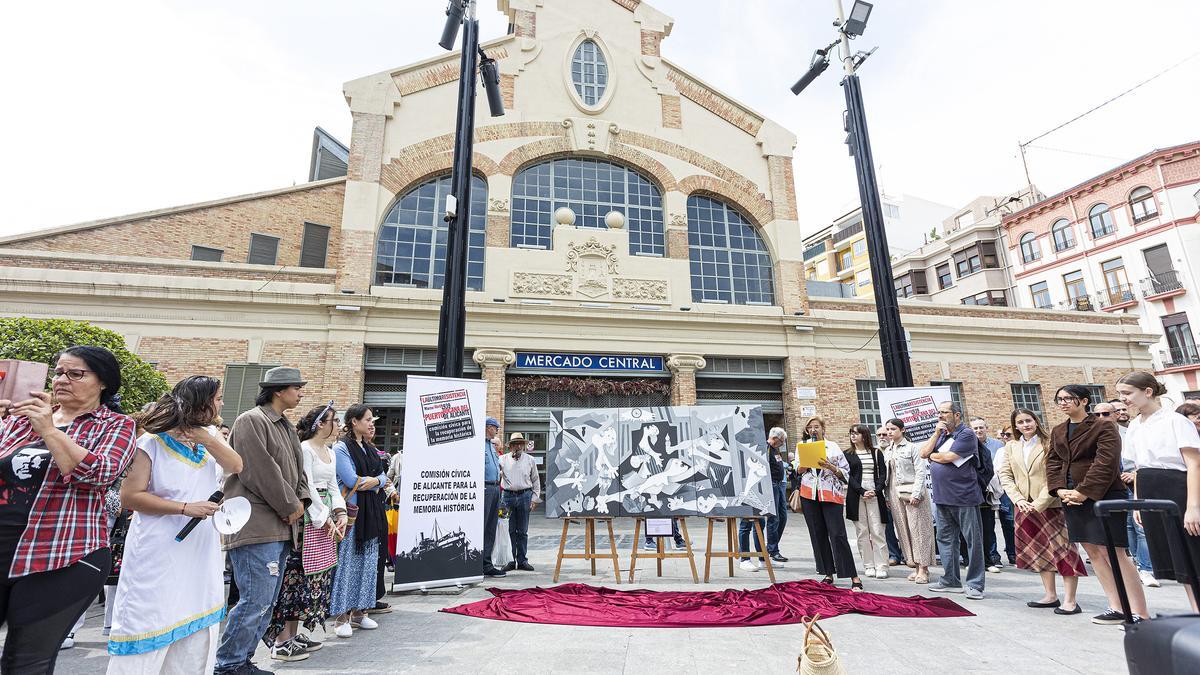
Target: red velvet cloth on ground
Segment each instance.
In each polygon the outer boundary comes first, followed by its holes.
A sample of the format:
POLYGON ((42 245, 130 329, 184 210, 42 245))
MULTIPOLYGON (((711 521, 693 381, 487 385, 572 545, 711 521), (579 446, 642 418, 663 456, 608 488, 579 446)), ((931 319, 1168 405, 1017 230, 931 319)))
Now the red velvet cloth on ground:
POLYGON ((489 588, 494 598, 448 608, 440 611, 476 617, 531 623, 625 627, 735 627, 792 624, 816 615, 827 618, 847 613, 856 613, 876 616, 925 618, 974 616, 949 598, 899 597, 870 593, 857 593, 812 580, 777 583, 762 589, 689 592, 638 590, 627 591, 571 583, 548 588, 507 589, 489 588))

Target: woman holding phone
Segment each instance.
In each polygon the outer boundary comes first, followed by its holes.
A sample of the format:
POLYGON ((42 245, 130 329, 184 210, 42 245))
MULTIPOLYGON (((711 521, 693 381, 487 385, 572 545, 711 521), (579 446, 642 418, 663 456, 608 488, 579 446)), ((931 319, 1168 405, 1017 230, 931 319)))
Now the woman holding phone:
POLYGON ((122 382, 119 363, 112 353, 101 347, 73 346, 54 358, 50 394, 42 391, 17 392, 19 400, 0 400, 0 505, 0 624, 7 627, 0 670, 16 673, 39 673, 53 671, 57 653, 73 624, 97 596, 112 567, 104 503, 106 488, 127 468, 134 451, 134 421, 120 411, 119 392, 122 382))
POLYGON ((337 487, 336 464, 332 446, 338 435, 337 413, 331 400, 327 405, 311 409, 296 425, 304 456, 304 466, 310 488, 311 503, 306 513, 302 550, 293 550, 287 561, 282 587, 275 606, 272 620, 262 640, 272 648, 272 659, 286 661, 304 660, 301 656, 320 649, 322 644, 299 632, 299 625, 311 632, 320 624, 323 628, 330 609, 331 591, 337 557, 336 542, 344 538, 347 521, 345 501, 337 487))
POLYGON ((214 667, 220 622, 224 615, 223 557, 218 532, 206 524, 195 528, 181 541, 175 537, 193 518, 208 519, 220 507, 209 499, 220 489, 225 475, 242 471, 242 458, 226 443, 216 427, 222 403, 219 379, 193 375, 182 380, 139 419, 143 431, 133 463, 122 483, 121 503, 134 513, 125 543, 109 641, 108 674, 159 672, 208 672, 214 667))

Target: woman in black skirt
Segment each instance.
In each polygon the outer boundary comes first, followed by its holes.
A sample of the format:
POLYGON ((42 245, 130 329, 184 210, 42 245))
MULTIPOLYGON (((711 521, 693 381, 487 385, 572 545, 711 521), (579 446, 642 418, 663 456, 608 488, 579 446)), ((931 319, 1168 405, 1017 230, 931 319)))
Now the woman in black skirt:
MULTIPOLYGON (((1120 477, 1122 441, 1116 424, 1087 413, 1090 402, 1090 390, 1080 385, 1067 385, 1056 391, 1055 402, 1068 419, 1054 428, 1051 435, 1051 448, 1046 460, 1047 490, 1061 500, 1070 541, 1084 547, 1108 600, 1109 608, 1091 619, 1096 624, 1120 624, 1124 620, 1114 576, 1107 553, 1103 521, 1094 515, 1095 501, 1126 498, 1126 490, 1120 477)), ((1120 572, 1136 621, 1148 617, 1144 592, 1135 566, 1127 554, 1126 517, 1114 512, 1107 520, 1117 553, 1120 572)))
MULTIPOLYGON (((1200 566, 1200 437, 1194 425, 1187 417, 1162 406, 1159 397, 1166 393, 1166 387, 1148 372, 1134 371, 1118 380, 1117 391, 1120 398, 1138 417, 1129 424, 1124 446, 1136 465, 1134 489, 1136 497, 1144 499, 1166 499, 1176 503, 1183 514, 1186 546, 1194 563, 1200 566)), ((1161 514, 1139 513, 1143 525, 1156 579, 1175 579, 1188 585, 1192 579, 1177 538, 1167 530, 1174 525, 1162 519, 1161 514)), ((1196 599, 1189 584, 1187 590, 1194 610, 1199 611, 1196 599)))

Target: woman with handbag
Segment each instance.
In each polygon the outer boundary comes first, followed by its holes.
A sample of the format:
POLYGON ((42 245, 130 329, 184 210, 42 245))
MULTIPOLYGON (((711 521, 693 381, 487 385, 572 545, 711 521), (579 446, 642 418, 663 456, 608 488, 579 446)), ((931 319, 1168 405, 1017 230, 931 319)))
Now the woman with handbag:
POLYGON ((352 522, 339 546, 337 571, 334 576, 330 613, 335 616, 335 634, 340 638, 352 637, 352 628, 371 630, 379 625, 366 614, 366 610, 375 608, 377 600, 377 570, 380 560, 380 548, 386 545, 387 525, 385 509, 386 466, 372 442, 375 432, 375 418, 370 408, 362 403, 349 406, 344 417, 343 435, 333 447, 336 457, 338 483, 342 490, 352 522))
POLYGON ((1011 414, 1012 427, 1018 431, 1019 438, 1008 442, 1003 455, 1004 459, 997 468, 1000 482, 1015 508, 1015 540, 1017 551, 1017 568, 1038 572, 1046 592, 1040 600, 1027 602, 1031 608, 1054 608, 1056 615, 1071 615, 1081 613, 1075 597, 1079 577, 1086 576, 1086 570, 1075 546, 1069 542, 1060 501, 1048 492, 1046 478, 1046 462, 1050 439, 1036 415, 1028 409, 1018 409, 1011 414), (1055 573, 1063 575, 1064 601, 1058 601, 1055 583, 1055 573))
POLYGON ((933 564, 936 553, 936 541, 932 513, 927 503, 926 478, 928 471, 928 460, 920 458, 920 448, 906 439, 904 428, 904 422, 898 419, 891 419, 883 426, 890 447, 886 453, 888 473, 886 493, 897 537, 908 565, 916 569, 906 578, 918 584, 928 584, 928 568, 933 564))
POLYGON ((305 514, 301 548, 293 550, 287 560, 281 589, 275 605, 271 622, 263 638, 265 644, 271 647, 272 659, 284 661, 304 660, 301 655, 318 650, 322 644, 299 632, 300 624, 311 633, 319 624, 323 629, 329 612, 334 571, 337 561, 337 542, 344 534, 347 523, 345 502, 337 486, 335 458, 331 446, 338 433, 336 411, 331 400, 327 405, 311 409, 297 425, 310 492, 310 504, 305 514))

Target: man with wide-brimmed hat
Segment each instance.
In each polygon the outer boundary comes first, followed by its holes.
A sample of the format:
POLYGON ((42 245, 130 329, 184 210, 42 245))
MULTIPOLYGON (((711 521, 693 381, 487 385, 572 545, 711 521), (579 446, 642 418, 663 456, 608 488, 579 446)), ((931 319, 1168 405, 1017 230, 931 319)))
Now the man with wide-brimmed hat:
POLYGON ((227 478, 224 490, 225 498, 245 497, 251 504, 251 518, 238 533, 223 536, 223 546, 228 552, 240 597, 231 612, 217 652, 216 673, 256 672, 250 660, 270 621, 289 553, 298 544, 303 514, 309 503, 309 488, 304 470, 300 443, 295 429, 283 413, 300 405, 305 383, 298 368, 278 367, 267 371, 261 383, 255 407, 238 416, 231 429, 230 444, 243 459, 243 471, 227 478))
POLYGON ((498 510, 500 505, 499 468, 499 459, 494 440, 499 431, 500 424, 494 417, 487 417, 485 424, 484 463, 484 530, 483 575, 491 577, 501 577, 506 576, 505 572, 495 567, 492 562, 492 553, 499 519, 498 510))
POLYGON ((526 451, 527 441, 521 433, 512 433, 509 439, 508 446, 509 451, 500 459, 501 485, 503 489, 503 504, 509 511, 509 531, 512 544, 514 560, 505 569, 531 571, 535 568, 527 561, 528 539, 528 522, 533 500, 540 500, 540 479, 536 460, 526 451))

